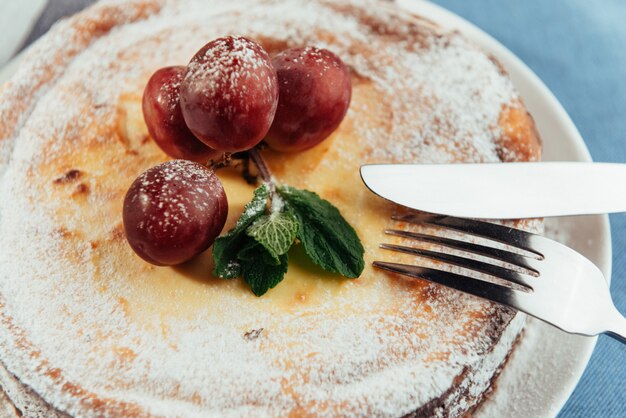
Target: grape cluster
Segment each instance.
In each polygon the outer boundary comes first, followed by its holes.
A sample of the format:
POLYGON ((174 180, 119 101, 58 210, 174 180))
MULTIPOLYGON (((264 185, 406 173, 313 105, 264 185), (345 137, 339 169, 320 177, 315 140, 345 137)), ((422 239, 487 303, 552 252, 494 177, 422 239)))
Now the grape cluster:
POLYGON ((212 170, 200 164, 218 160, 222 154, 250 150, 263 140, 274 150, 292 152, 306 150, 326 139, 339 125, 347 112, 351 97, 351 81, 349 71, 340 58, 328 50, 311 47, 287 49, 273 58, 256 42, 240 36, 226 36, 209 42, 194 55, 188 65, 161 68, 154 73, 145 87, 142 103, 144 118, 150 134, 156 143, 166 154, 177 159, 151 168, 138 177, 129 189, 124 202, 123 217, 127 239, 135 252, 146 261, 158 265, 174 265, 188 260, 209 247, 223 228, 228 210, 228 205, 221 183, 212 170))

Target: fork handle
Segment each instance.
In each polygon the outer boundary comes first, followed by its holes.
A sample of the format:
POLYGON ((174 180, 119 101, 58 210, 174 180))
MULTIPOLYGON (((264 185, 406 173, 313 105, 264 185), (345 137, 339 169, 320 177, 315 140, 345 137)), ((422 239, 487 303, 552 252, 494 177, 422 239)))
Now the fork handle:
POLYGON ((626 344, 626 319, 615 307, 612 322, 612 324, 607 331, 606 334, 623 343, 626 344))

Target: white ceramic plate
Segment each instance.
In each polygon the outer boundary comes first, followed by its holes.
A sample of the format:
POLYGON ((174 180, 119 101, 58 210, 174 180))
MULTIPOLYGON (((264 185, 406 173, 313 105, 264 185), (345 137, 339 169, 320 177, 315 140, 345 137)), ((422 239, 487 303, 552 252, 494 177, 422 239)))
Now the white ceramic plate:
MULTIPOLYGON (((545 417, 554 417, 562 407, 576 386, 588 362, 597 339, 568 335, 529 317, 524 337, 515 351, 497 382, 497 389, 489 400, 482 405, 474 416, 481 418, 506 416, 510 418, 545 417)), ((497 41, 464 19, 434 4, 421 0, 396 0, 400 7, 430 19, 445 28, 457 29, 498 58, 506 68, 534 118, 544 143, 544 160, 591 161, 590 155, 578 131, 561 105, 537 76, 518 58, 497 41)), ((579 251, 599 266, 609 282, 611 271, 611 243, 608 216, 587 216, 582 217, 551 219, 546 220, 547 233, 579 251)), ((0 70, 0 83, 4 82, 17 70, 17 58, 0 70)))
MULTIPOLYGON (((535 319, 529 318, 524 337, 497 382, 497 389, 492 397, 480 407, 475 416, 480 418, 493 417, 525 418, 530 417, 553 417, 557 415, 576 386, 590 358, 597 339, 566 334, 535 319)), ((562 106, 544 84, 523 62, 496 40, 466 20, 434 4, 420 0, 396 0, 401 7, 430 19, 447 29, 456 29, 494 55, 506 68, 534 118, 544 143, 544 160, 559 161, 591 161, 591 157, 578 131, 562 106)), ((612 255, 608 215, 546 219, 546 233, 579 251, 599 266, 610 283, 612 255)))

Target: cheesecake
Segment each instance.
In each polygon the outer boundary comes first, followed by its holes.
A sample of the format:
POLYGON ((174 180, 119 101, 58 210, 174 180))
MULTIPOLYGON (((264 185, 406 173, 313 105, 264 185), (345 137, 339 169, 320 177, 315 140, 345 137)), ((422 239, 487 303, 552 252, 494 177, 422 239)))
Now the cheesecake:
MULTIPOLYGON (((0 384, 16 410, 25 416, 189 417, 198 416, 402 416, 453 417, 469 415, 487 398, 523 329, 524 314, 428 282, 383 272, 372 267, 372 260, 423 262, 417 259, 384 251, 378 244, 403 239, 385 236, 385 228, 416 228, 391 219, 406 210, 370 194, 359 178, 359 167, 366 163, 438 163, 539 161, 542 146, 531 116, 500 62, 457 32, 449 32, 389 1, 323 0, 283 1, 115 0, 100 2, 59 23, 29 49, 14 76, 0 90, 0 384), (348 66, 352 82, 352 100, 345 119, 326 141, 304 152, 261 151, 277 181, 315 192, 336 206, 362 239, 366 267, 359 278, 347 280, 312 265, 298 245, 290 251, 290 269, 280 285, 258 298, 240 281, 214 278, 211 249, 183 264, 167 268, 148 264, 134 253, 126 241, 121 217, 125 193, 138 174, 169 159, 151 138, 142 115, 142 92, 149 78, 160 67, 185 64, 205 42, 232 33, 257 41, 272 56, 287 48, 313 45, 333 51, 348 66)), ((254 191, 237 165, 216 170, 227 196, 229 212, 224 231, 232 228, 254 191)), ((537 232, 540 221, 515 222, 515 226, 537 232)))

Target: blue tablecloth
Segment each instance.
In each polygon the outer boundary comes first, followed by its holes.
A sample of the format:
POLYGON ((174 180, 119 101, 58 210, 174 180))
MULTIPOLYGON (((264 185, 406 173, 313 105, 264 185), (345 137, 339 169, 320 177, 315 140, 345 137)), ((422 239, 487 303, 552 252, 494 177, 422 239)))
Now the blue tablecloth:
MULTIPOLYGON (((433 0, 473 22, 500 41, 531 67, 555 94, 569 113, 585 139, 595 161, 626 162, 626 53, 626 0, 527 0, 523 1, 505 0, 433 0)), ((626 417, 626 347, 603 335, 599 341, 590 363, 580 383, 562 411, 559 417, 626 417)), ((626 314, 626 215, 611 216, 614 258, 612 294, 619 309, 626 314)), ((37 39, 58 18, 81 9, 95 0, 50 0, 46 8, 25 44, 37 39)))
MULTIPOLYGON (((626 0, 527 0, 523 1, 503 0, 433 0, 438 4, 466 18, 496 38, 532 68, 554 93, 563 105, 580 131, 595 161, 626 163, 626 0)), ((558 417, 626 417, 626 347, 606 336, 601 336, 591 360, 578 386, 558 417)), ((614 300, 622 313, 626 313, 626 215, 620 214, 611 217, 613 241, 613 276, 611 289, 614 300)), ((614 192, 626 193, 625 184, 623 189, 614 192)))

